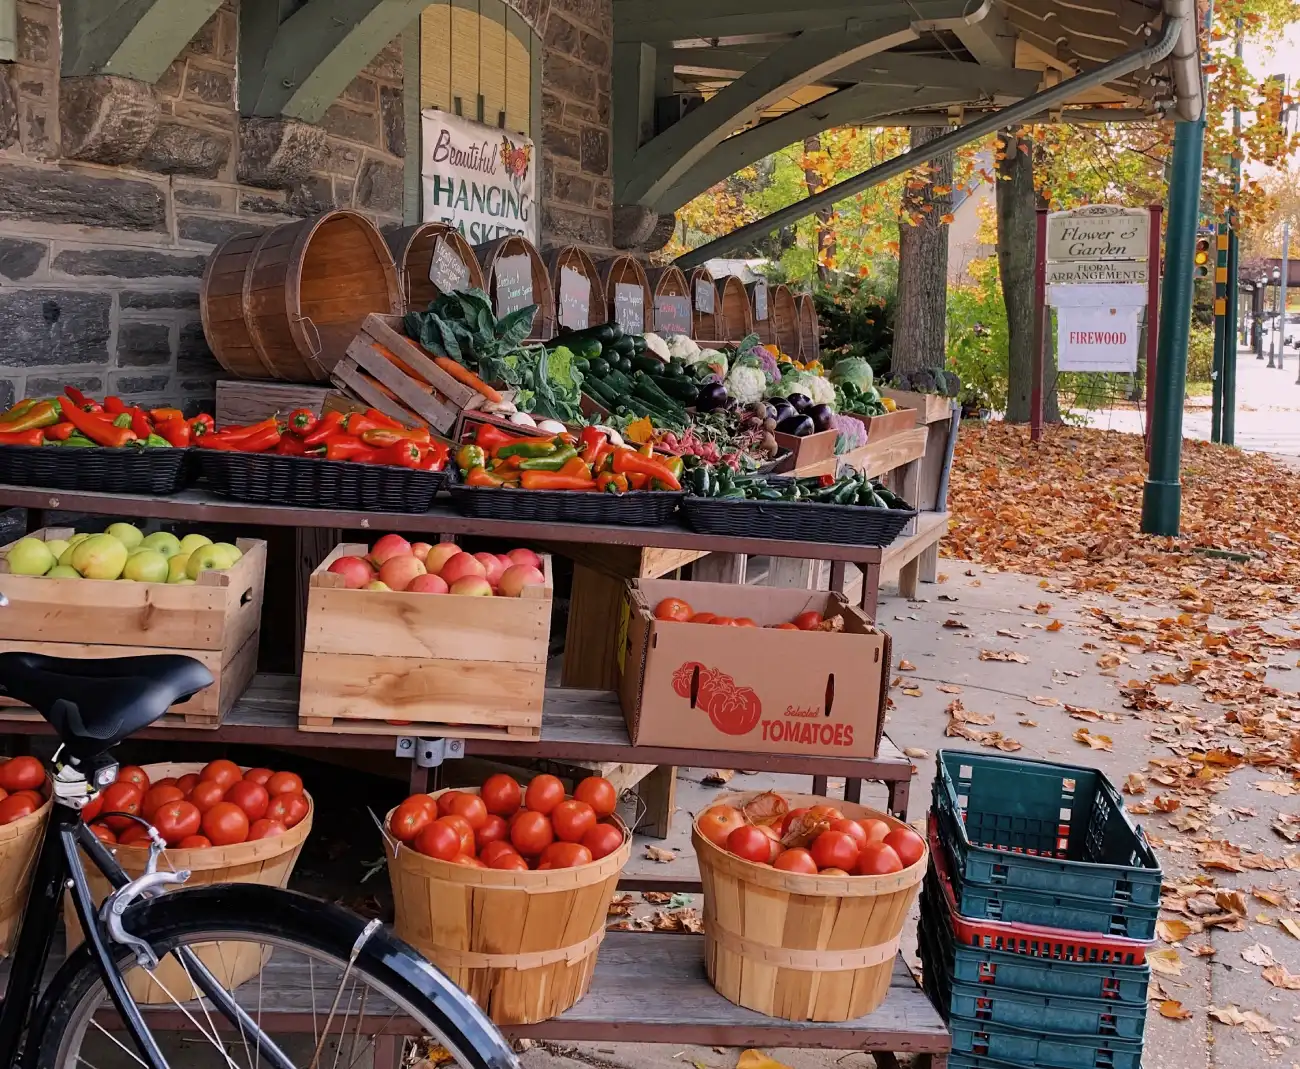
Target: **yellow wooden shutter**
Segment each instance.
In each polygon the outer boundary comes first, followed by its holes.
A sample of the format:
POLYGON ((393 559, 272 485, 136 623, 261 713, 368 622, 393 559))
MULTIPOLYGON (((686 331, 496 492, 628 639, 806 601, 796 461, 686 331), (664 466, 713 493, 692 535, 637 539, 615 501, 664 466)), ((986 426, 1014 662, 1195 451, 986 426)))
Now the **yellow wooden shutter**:
MULTIPOLYGON (((424 9, 420 22, 420 107, 457 112, 470 120, 480 119, 479 98, 483 101, 481 120, 488 125, 496 126, 504 113, 506 130, 530 136, 532 124, 532 48, 541 48, 539 40, 522 40, 498 18, 483 15, 481 8, 492 0, 471 0, 464 6, 439 2, 424 9)), ((504 13, 504 4, 495 4, 504 13)))
POLYGON ((425 8, 421 15, 420 30, 420 108, 437 108, 451 111, 451 7, 446 4, 436 4, 425 8))
POLYGON ((506 128, 512 132, 529 135, 531 130, 530 114, 531 104, 531 61, 529 44, 508 33, 505 39, 506 52, 505 87, 506 128))

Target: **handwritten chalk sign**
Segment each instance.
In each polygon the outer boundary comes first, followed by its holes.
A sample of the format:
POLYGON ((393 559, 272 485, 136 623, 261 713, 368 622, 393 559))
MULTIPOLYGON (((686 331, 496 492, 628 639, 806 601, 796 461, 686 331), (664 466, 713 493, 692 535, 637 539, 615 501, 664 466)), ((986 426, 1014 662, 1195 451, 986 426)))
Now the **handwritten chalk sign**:
POLYGON ((654 319, 656 332, 665 336, 677 334, 691 335, 692 331, 692 312, 690 299, 684 296, 662 295, 655 298, 654 307, 654 319))
POLYGON ((644 290, 639 284, 625 283, 615 283, 614 318, 625 334, 641 334, 644 330, 644 290))
POLYGON ((429 279, 441 293, 470 289, 470 274, 469 269, 450 242, 440 236, 436 241, 431 259, 429 279))
POLYGON ((695 310, 702 314, 712 315, 715 310, 715 292, 713 283, 709 280, 704 278, 700 278, 695 281, 694 288, 694 298, 695 310))
POLYGON ((585 275, 566 266, 562 266, 560 271, 559 292, 559 320, 561 324, 576 330, 586 329, 590 324, 591 282, 585 275))
POLYGON ((500 317, 534 303, 533 295, 531 261, 527 254, 500 257, 496 262, 495 270, 496 290, 496 314, 500 317))
POLYGON ((768 292, 766 282, 761 280, 754 283, 753 294, 755 321, 764 321, 768 319, 768 292))

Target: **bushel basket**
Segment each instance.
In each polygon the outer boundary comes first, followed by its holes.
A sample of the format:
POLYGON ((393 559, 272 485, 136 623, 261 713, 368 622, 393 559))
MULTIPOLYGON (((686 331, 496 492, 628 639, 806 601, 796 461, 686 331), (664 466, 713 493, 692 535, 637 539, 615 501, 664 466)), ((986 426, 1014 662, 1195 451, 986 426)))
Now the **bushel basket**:
POLYGON ((0 483, 75 491, 97 491, 105 493, 167 495, 177 492, 192 481, 191 451, 183 448, 124 447, 120 448, 91 447, 0 445, 0 483))
POLYGON ((210 490, 219 496, 258 503, 311 508, 326 508, 344 511, 376 511, 420 513, 428 511, 446 479, 445 472, 432 472, 387 465, 376 465, 273 454, 260 454, 198 449, 199 466, 210 490))
POLYGON ((0 959, 4 958, 12 949, 30 889, 30 885, 53 803, 48 798, 38 810, 9 824, 0 826, 0 959))
POLYGON ((714 499, 688 495, 681 506, 686 526, 696 532, 741 537, 884 547, 890 545, 917 513, 914 509, 888 509, 868 506, 838 505, 804 501, 775 501, 714 499))
POLYGON ((658 526, 668 523, 685 495, 674 491, 630 491, 620 494, 577 491, 528 490, 504 487, 470 487, 454 478, 448 482, 452 505, 462 515, 490 519, 644 526, 658 526))

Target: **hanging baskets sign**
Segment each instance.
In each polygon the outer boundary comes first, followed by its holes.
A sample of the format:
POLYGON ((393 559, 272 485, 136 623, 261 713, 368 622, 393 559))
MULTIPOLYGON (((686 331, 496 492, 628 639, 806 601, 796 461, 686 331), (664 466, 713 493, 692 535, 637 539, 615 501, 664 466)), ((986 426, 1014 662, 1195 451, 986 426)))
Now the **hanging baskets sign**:
POLYGON ((424 221, 442 222, 455 227, 472 246, 510 235, 520 235, 535 243, 538 238, 538 210, 536 195, 538 160, 532 139, 431 108, 422 112, 422 173, 424 221))

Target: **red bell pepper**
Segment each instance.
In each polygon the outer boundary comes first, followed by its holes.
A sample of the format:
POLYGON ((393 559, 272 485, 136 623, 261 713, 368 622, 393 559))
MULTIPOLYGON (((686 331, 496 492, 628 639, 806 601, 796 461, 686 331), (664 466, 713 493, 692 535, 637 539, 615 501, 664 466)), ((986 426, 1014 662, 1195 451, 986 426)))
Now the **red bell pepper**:
POLYGON ((479 425, 475 433, 475 443, 481 447, 491 456, 495 456, 498 449, 508 445, 527 440, 535 440, 528 436, 519 436, 510 434, 491 424, 484 423, 479 425))
POLYGON ((597 452, 607 441, 606 433, 594 427, 589 426, 583 428, 579 437, 579 453, 585 461, 594 465, 593 458, 597 452))
POLYGON ((299 408, 290 413, 287 419, 287 428, 289 432, 300 437, 307 435, 316 425, 319 419, 309 408, 299 408))
POLYGON ((204 413, 196 416, 187 421, 190 428, 192 440, 197 440, 205 436, 213 434, 215 429, 215 421, 211 415, 204 413))
POLYGON ((324 413, 312 429, 303 438, 305 444, 309 447, 323 446, 327 439, 339 431, 343 417, 342 413, 335 411, 330 411, 324 413))
POLYGON ((192 429, 190 424, 181 417, 177 417, 157 422, 155 426, 155 432, 166 440, 174 447, 183 448, 192 445, 192 429))
POLYGON ((104 411, 115 416, 127 410, 127 407, 120 397, 113 395, 109 395, 105 397, 103 404, 104 411))
POLYGON ((407 441, 399 441, 377 451, 369 461, 370 463, 396 466, 414 469, 419 467, 421 456, 420 446, 415 443, 407 441))
POLYGON ((77 404, 63 406, 65 418, 79 431, 97 445, 114 448, 123 446, 132 441, 137 440, 137 435, 129 427, 117 427, 107 415, 82 411, 77 404))
POLYGON ((378 451, 367 445, 358 438, 350 435, 345 432, 338 431, 325 440, 325 458, 331 460, 365 462, 370 462, 378 451))
POLYGON ((133 407, 127 410, 130 416, 130 426, 139 439, 143 441, 153 432, 154 428, 144 410, 137 407, 133 407))
POLYGON ((287 434, 282 436, 274 451, 279 455, 302 456, 312 455, 310 449, 300 437, 292 434, 287 434))
POLYGON ((44 435, 42 428, 33 428, 25 431, 9 432, 0 432, 0 444, 7 445, 38 446, 43 445, 44 435))
POLYGON ((352 412, 346 415, 343 419, 341 426, 343 431, 352 436, 359 437, 364 431, 378 429, 380 424, 363 413, 352 412))

